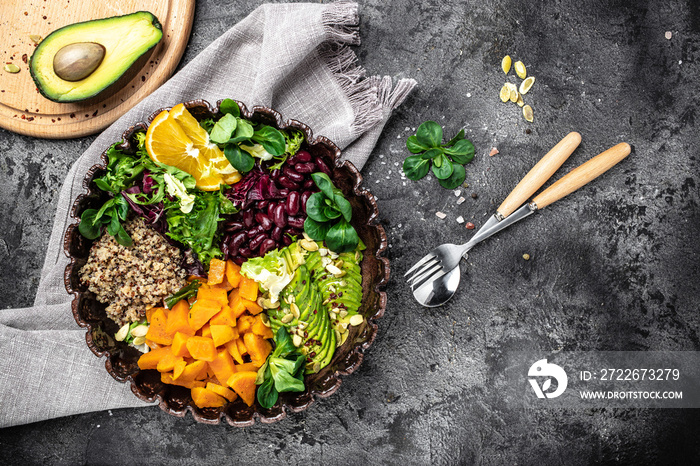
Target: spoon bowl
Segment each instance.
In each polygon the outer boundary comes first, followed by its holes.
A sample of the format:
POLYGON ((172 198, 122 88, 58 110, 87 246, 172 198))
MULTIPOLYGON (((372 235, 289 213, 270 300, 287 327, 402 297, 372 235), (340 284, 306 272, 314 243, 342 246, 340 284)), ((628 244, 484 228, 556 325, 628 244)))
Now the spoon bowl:
POLYGON ((413 290, 413 294, 416 300, 425 307, 437 307, 442 305, 449 301, 455 293, 459 285, 461 276, 461 271, 458 263, 454 268, 435 279, 426 282, 413 290))

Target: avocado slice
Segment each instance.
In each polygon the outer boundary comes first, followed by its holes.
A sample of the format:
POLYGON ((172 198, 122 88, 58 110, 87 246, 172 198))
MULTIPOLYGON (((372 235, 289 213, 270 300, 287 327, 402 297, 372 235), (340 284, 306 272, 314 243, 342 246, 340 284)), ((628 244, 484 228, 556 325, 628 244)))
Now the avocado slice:
POLYGON ((113 85, 143 56, 153 48, 161 39, 163 34, 161 24, 151 12, 140 11, 131 14, 71 24, 54 31, 41 41, 33 53, 30 63, 30 73, 40 93, 50 100, 63 103, 81 101, 94 97, 113 85), (72 44, 98 44, 104 47, 104 56, 96 69, 82 79, 75 81, 68 81, 58 76, 54 68, 54 58, 59 51, 72 44))

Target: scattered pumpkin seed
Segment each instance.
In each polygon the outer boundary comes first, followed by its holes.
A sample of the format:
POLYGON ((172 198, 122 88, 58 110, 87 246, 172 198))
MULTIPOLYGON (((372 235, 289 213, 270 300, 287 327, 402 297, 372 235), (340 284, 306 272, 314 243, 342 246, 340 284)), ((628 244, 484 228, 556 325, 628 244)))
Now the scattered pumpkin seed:
POLYGON ((506 74, 510 71, 512 60, 510 56, 506 55, 502 60, 501 66, 504 73, 506 74))
POLYGON ((312 368, 314 373, 318 373, 319 372, 321 367, 320 366, 320 362, 315 362, 312 368))
POLYGON ((314 241, 304 239, 299 242, 300 246, 306 250, 312 252, 320 250, 318 244, 314 241))
POLYGON ((268 316, 266 313, 262 313, 261 316, 261 320, 264 326, 265 325, 267 327, 271 327, 271 324, 268 316))
POLYGON ((134 337, 145 337, 148 331, 148 325, 138 325, 131 330, 131 335, 134 337))
POLYGON ((307 327, 308 323, 303 321, 299 321, 298 326, 298 328, 303 330, 304 329, 307 327))
POLYGON ((534 116, 532 107, 529 105, 525 105, 523 108, 523 115, 525 119, 529 122, 533 122, 534 116))
POLYGON ((522 61, 518 61, 514 63, 514 68, 517 75, 519 77, 524 80, 527 76, 527 73, 526 68, 522 61))
POLYGON ((293 335, 292 339, 294 346, 298 347, 301 346, 302 342, 303 342, 302 338, 298 335, 293 335))
POLYGON ((336 266, 332 264, 330 264, 325 267, 325 270, 327 270, 327 271, 336 277, 339 277, 342 271, 336 266))
POLYGON ((342 310, 339 312, 339 316, 342 318, 346 317, 348 315, 348 311, 344 310, 342 310))
POLYGON ((341 340, 341 331, 340 333, 337 329, 335 330, 334 331, 336 338, 336 340, 337 342, 341 340))
POLYGON ((115 335, 115 340, 120 341, 124 341, 128 335, 129 331, 130 324, 127 323, 119 329, 119 330, 115 335))
POLYGON ((349 323, 353 326, 357 326, 361 324, 364 320, 363 316, 358 314, 351 316, 349 323))
POLYGON ((296 303, 292 303, 290 304, 290 308, 292 315, 296 318, 298 318, 300 315, 300 310, 296 303))
POLYGON ((530 76, 525 79, 520 85, 519 90, 520 94, 525 94, 530 90, 533 85, 535 81, 535 77, 534 76, 530 76))
POLYGON ((512 102, 516 103, 518 99, 519 95, 518 91, 513 89, 511 89, 509 98, 511 102, 512 102))
POLYGON ((347 339, 349 335, 349 332, 344 332, 346 333, 341 334, 341 340, 339 345, 336 346, 342 346, 345 342, 347 339))
POLYGON ((319 248, 318 253, 323 257, 327 255, 328 253, 328 249, 324 248, 319 248))
POLYGON ((9 73, 18 73, 20 70, 20 68, 16 65, 12 63, 10 63, 4 65, 4 70, 9 73))
POLYGON ((510 90, 507 84, 503 84, 505 85, 501 88, 499 96, 501 101, 505 103, 509 100, 510 96, 510 90))
POLYGON ((523 107, 524 106, 524 102, 522 96, 522 94, 519 94, 516 103, 519 107, 523 107))
POLYGON ((39 35, 34 34, 30 34, 29 37, 29 38, 33 43, 38 44, 42 41, 42 37, 39 35))
POLYGON ((138 346, 143 345, 146 341, 146 340, 145 336, 141 336, 139 337, 135 337, 132 342, 132 343, 134 346, 138 346))
POLYGON ((285 314, 281 319, 281 322, 286 324, 292 321, 294 317, 291 313, 287 313, 289 314, 285 314))

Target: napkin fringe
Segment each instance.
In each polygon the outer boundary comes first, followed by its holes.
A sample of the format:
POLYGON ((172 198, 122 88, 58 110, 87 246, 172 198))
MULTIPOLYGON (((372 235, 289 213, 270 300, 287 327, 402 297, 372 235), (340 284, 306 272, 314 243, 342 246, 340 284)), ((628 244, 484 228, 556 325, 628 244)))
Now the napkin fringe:
POLYGON ((340 1, 329 5, 322 13, 322 23, 325 28, 330 40, 340 43, 355 45, 360 45, 358 3, 352 2, 340 1))

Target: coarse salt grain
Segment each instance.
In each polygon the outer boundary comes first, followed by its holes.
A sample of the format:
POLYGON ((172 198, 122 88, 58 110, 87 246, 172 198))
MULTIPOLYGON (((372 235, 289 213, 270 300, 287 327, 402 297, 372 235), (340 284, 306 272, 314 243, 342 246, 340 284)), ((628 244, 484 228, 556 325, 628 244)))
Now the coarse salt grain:
POLYGON ((439 211, 435 214, 438 218, 443 219, 445 219, 447 215, 444 213, 440 211, 439 211))
POLYGON ((460 224, 464 223, 465 220, 464 219, 462 216, 460 216, 456 218, 456 221, 460 224))
POLYGON ((459 197, 461 193, 461 190, 458 189, 453 192, 456 197, 459 197))
POLYGON ((665 37, 668 41, 669 40, 672 38, 672 32, 670 31, 666 31, 665 33, 665 37))

